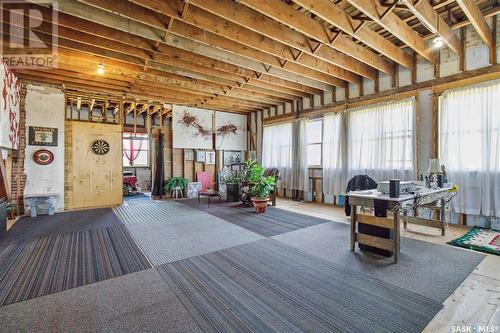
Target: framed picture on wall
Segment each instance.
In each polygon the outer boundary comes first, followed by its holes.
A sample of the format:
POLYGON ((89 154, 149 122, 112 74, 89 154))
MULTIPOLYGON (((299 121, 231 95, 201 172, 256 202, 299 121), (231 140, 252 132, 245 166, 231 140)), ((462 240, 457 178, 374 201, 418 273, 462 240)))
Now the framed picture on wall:
POLYGON ((29 145, 46 146, 58 146, 58 128, 41 127, 33 126, 29 126, 29 138, 28 136, 29 145))
POLYGON ((205 163, 208 165, 212 165, 216 164, 216 155, 215 151, 209 151, 207 152, 206 153, 206 158, 205 163))
POLYGON ((194 159, 194 151, 191 149, 185 149, 184 152, 184 156, 186 161, 193 161, 194 159))
POLYGON ((203 150, 197 150, 196 153, 196 162, 200 163, 204 163, 205 161, 205 151, 203 150))
POLYGON ((228 166, 232 164, 238 164, 242 162, 243 160, 243 156, 241 151, 232 151, 224 150, 223 153, 223 162, 224 166, 228 166))

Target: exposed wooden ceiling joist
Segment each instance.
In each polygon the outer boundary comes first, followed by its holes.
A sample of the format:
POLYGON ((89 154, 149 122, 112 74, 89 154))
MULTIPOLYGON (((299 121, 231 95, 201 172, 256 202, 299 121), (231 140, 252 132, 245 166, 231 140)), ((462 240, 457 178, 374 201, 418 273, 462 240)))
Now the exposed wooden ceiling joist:
POLYGON ((423 57, 432 63, 435 63, 436 59, 436 55, 431 48, 427 46, 424 40, 411 28, 405 23, 395 14, 390 9, 392 8, 387 8, 381 5, 378 0, 377 1, 369 0, 346 0, 352 5, 369 17, 375 22, 384 28, 423 57))
POLYGON ((467 17, 470 21, 481 38, 488 46, 488 47, 492 47, 492 38, 491 31, 485 19, 475 1, 469 0, 457 0, 457 2, 467 17))
POLYGON ((460 52, 460 42, 456 35, 453 31, 439 14, 432 7, 428 1, 419 1, 415 2, 412 0, 402 0, 403 2, 410 10, 432 33, 440 36, 446 44, 454 53, 459 54, 460 52))

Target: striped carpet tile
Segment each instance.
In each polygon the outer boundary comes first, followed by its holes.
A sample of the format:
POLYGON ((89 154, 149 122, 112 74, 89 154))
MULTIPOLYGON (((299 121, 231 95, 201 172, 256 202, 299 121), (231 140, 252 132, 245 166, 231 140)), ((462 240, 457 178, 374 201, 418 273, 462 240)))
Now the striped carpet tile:
POLYGON ((342 266, 315 257, 271 239, 265 239, 239 246, 159 266, 159 271, 204 332, 262 332, 267 331, 294 332, 421 332, 442 307, 440 303, 342 266))
POLYGON ((202 213, 201 215, 189 216, 170 220, 169 223, 163 223, 149 222, 130 224, 126 225, 132 236, 153 265, 159 265, 178 260, 199 255, 258 240, 264 237, 208 214, 202 213))
POLYGON ((264 214, 256 214, 253 208, 229 208, 215 210, 206 212, 244 228, 252 231, 266 237, 271 237, 288 232, 323 223, 328 222, 327 220, 301 214, 290 212, 276 208, 269 207, 264 214))
POLYGON ((147 269, 151 267, 147 259, 131 237, 125 226, 121 225, 113 227, 40 237, 18 242, 12 242, 7 246, 3 248, 0 254, 0 305, 5 305, 73 288, 122 275, 147 269))
POLYGON ((167 221, 174 218, 203 214, 200 211, 173 201, 153 201, 150 200, 142 202, 138 202, 131 205, 123 205, 113 208, 118 217, 126 224, 131 224, 145 222, 158 222, 167 221))

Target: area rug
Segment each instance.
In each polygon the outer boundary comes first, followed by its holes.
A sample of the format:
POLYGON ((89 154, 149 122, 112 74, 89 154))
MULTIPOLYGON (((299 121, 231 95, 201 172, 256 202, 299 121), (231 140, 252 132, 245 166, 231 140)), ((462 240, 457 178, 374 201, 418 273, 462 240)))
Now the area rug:
POLYGON ((442 307, 440 303, 350 269, 310 255, 271 239, 266 239, 180 261, 157 267, 160 273, 204 332, 399 332, 421 332, 442 307))
POLYGON ((405 237, 405 231, 401 235, 401 245, 398 263, 394 265, 392 257, 382 258, 367 251, 363 252, 357 247, 355 252, 350 251, 350 239, 349 224, 330 222, 302 229, 273 237, 273 239, 306 252, 310 254, 363 273, 386 282, 414 292, 443 303, 462 283, 469 276, 485 257, 483 253, 469 251, 451 246, 435 244, 405 237))
POLYGON ((131 205, 122 205, 114 208, 114 211, 125 224, 130 224, 146 222, 156 222, 167 221, 173 218, 185 217, 202 214, 202 212, 196 209, 186 206, 174 201, 166 201, 138 200, 137 202, 131 205))
POLYGON ((500 232, 498 231, 482 228, 474 227, 461 237, 448 242, 448 244, 456 246, 470 249, 487 253, 493 254, 500 255, 500 232))
POLYGON ((117 216, 113 212, 111 208, 101 208, 59 213, 52 215, 43 215, 35 217, 21 217, 12 227, 4 237, 0 239, 0 246, 11 241, 19 241, 49 235, 83 231, 114 226, 123 224, 117 216))
POLYGON ((201 209, 205 212, 218 217, 224 220, 256 233, 265 237, 270 237, 311 226, 327 222, 328 220, 292 212, 273 207, 268 207, 265 214, 259 214, 255 213, 255 208, 243 207, 237 203, 227 203, 221 207, 216 206, 207 208, 206 204, 199 205, 195 200, 184 200, 179 202, 193 208, 201 209))
POLYGON ((0 251, 0 306, 26 300, 41 296, 146 269, 152 267, 147 259, 131 237, 125 226, 120 225, 112 227, 44 236, 22 241, 13 241, 0 251))

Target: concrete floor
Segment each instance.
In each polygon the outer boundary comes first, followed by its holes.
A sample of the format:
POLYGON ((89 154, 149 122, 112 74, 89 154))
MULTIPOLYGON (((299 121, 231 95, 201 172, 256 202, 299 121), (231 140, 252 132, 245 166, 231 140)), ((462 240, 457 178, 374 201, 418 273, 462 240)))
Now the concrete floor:
MULTIPOLYGON (((454 327, 463 326, 497 326, 494 332, 500 332, 500 256, 487 254, 487 256, 445 302, 444 307, 425 329, 424 333, 452 332, 454 327)), ((349 219, 345 216, 344 209, 328 204, 294 201, 289 199, 279 198, 277 204, 279 208, 299 213, 306 214, 322 218, 349 223, 349 219)), ((441 236, 441 230, 422 226, 410 225, 403 232, 402 237, 406 237, 447 246, 446 242, 461 236, 467 232, 468 228, 456 225, 447 225, 446 236, 441 236)))

